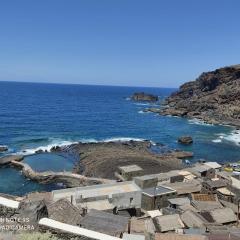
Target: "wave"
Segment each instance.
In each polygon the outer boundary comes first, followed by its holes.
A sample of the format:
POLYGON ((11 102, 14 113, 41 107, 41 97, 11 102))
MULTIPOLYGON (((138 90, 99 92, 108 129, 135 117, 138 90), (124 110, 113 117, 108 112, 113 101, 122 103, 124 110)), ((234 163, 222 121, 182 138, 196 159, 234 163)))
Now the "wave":
POLYGON ((108 138, 98 142, 119 142, 134 141, 146 141, 146 139, 139 138, 123 137, 116 138, 118 137, 114 138, 108 138))
POLYGON ((218 137, 216 139, 212 140, 212 142, 219 143, 223 142, 224 141, 231 142, 238 146, 240 146, 240 130, 234 130, 229 134, 222 133, 218 134, 217 133, 218 137))
POLYGON ((150 106, 152 104, 148 103, 134 103, 134 105, 141 106, 150 106))
MULTIPOLYGON (((147 139, 140 138, 124 137, 121 137, 117 138, 109 138, 98 142, 121 142, 135 141, 142 142, 147 141, 147 139)), ((154 146, 156 146, 156 143, 155 142, 150 140, 150 143, 154 146)))
POLYGON ((69 145, 77 143, 77 142, 68 141, 62 140, 57 140, 53 141, 53 142, 49 144, 44 146, 40 146, 35 148, 28 148, 20 151, 15 154, 20 155, 32 155, 39 151, 47 152, 51 152, 50 151, 53 147, 57 147, 57 146, 61 147, 65 146, 69 146, 69 145))
MULTIPOLYGON (((85 143, 97 143, 106 142, 104 143, 113 142, 121 142, 134 141, 138 141, 142 142, 147 140, 142 138, 123 137, 114 137, 112 138, 108 138, 100 140, 97 140, 93 138, 85 139, 87 138, 80 139, 79 142, 74 141, 60 140, 53 140, 53 142, 47 145, 35 147, 36 148, 26 148, 14 154, 18 155, 22 155, 26 156, 35 154, 40 151, 45 152, 50 152, 53 147, 64 147, 71 146, 69 145, 80 143, 78 142, 85 143)), ((156 145, 156 143, 152 141, 150 141, 152 145, 156 145)))
POLYGON ((188 120, 189 124, 193 124, 205 126, 213 126, 213 124, 207 123, 201 120, 194 118, 195 119, 190 119, 188 120))
POLYGON ((166 115, 166 117, 175 118, 182 118, 180 116, 170 115, 166 115))
POLYGON ((32 143, 45 142, 51 140, 50 138, 46 138, 42 137, 44 138, 34 138, 23 140, 18 141, 22 144, 32 143))
MULTIPOLYGON (((79 142, 84 143, 101 143, 106 142, 104 143, 115 142, 123 142, 134 141, 143 142, 148 140, 146 139, 141 138, 127 137, 114 137, 110 138, 100 139, 99 140, 92 138, 88 139, 84 138, 79 140, 79 142)), ((151 141, 150 141, 153 145, 156 144, 155 142, 151 141)))
MULTIPOLYGON (((106 142, 104 143, 115 142, 123 142, 134 141, 143 142, 148 140, 146 139, 141 138, 127 137, 112 137, 114 138, 99 139, 101 140, 91 139, 80 139, 80 142, 85 143, 99 143, 106 142)), ((153 141, 151 141, 149 142, 153 145, 155 145, 157 144, 153 141)))
POLYGON ((144 114, 149 113, 151 112, 141 110, 137 112, 140 114, 144 114))
POLYGON ((138 103, 134 103, 134 105, 141 106, 147 106, 156 107, 160 107, 160 105, 155 103, 149 102, 146 103, 142 102, 136 102, 138 103))

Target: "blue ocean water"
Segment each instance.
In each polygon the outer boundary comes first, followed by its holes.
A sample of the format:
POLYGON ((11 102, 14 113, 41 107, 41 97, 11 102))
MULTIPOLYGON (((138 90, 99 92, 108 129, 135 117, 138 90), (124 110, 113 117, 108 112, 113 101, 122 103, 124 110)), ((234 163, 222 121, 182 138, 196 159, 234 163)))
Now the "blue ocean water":
MULTIPOLYGON (((177 89, 149 88, 97 86, 53 84, 0 82, 0 145, 8 145, 10 153, 19 153, 30 154, 39 149, 47 150, 56 145, 62 145, 78 141, 106 141, 116 139, 146 139, 165 144, 172 148, 176 148, 195 152, 195 157, 191 160, 204 159, 221 162, 234 161, 239 160, 240 150, 240 132, 231 127, 208 125, 195 120, 189 120, 175 117, 161 116, 151 113, 143 113, 143 109, 154 104, 132 102, 127 98, 135 92, 142 91, 157 94, 162 100, 177 89), (189 134, 194 137, 194 144, 189 146, 183 146, 177 143, 178 136, 189 134)), ((41 185, 27 180, 14 169, 5 168, 0 170, 0 192, 20 194, 36 190, 47 190, 58 187, 54 185, 48 186, 41 185)), ((69 170, 74 162, 63 156, 41 155, 29 156, 24 159, 34 168, 40 171, 50 170, 69 170)))

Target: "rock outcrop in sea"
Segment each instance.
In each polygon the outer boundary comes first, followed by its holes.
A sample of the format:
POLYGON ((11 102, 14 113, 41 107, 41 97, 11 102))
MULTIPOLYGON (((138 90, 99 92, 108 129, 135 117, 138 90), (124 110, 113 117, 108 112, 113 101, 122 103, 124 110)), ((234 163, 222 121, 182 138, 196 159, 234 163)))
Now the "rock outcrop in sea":
POLYGON ((0 145, 0 152, 3 152, 8 151, 8 147, 3 145, 0 145))
POLYGON ((165 106, 161 109, 148 109, 148 111, 159 113, 163 115, 169 115, 192 118, 196 118, 212 124, 225 124, 237 126, 240 126, 240 63, 239 65, 235 65, 218 69, 214 71, 202 73, 195 81, 188 82, 182 85, 179 90, 166 99, 165 106))
POLYGON ((156 96, 152 94, 148 94, 143 92, 138 92, 140 93, 135 93, 131 96, 131 100, 138 101, 145 101, 154 102, 158 101, 158 96, 156 96))
POLYGON ((13 161, 19 162, 23 160, 25 158, 21 155, 10 155, 2 157, 0 159, 0 166, 4 165, 8 165, 9 164, 13 161))
POLYGON ((178 142, 182 144, 188 145, 193 143, 193 140, 191 136, 183 136, 178 138, 178 142))

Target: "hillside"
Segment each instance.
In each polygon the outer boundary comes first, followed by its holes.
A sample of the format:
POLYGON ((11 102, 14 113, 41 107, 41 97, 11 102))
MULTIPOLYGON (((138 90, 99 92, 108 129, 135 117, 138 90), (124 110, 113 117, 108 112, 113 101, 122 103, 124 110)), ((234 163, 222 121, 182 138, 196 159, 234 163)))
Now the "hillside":
POLYGON ((195 81, 184 83, 179 90, 166 99, 165 106, 161 109, 150 109, 150 111, 157 112, 164 115, 172 115, 191 118, 196 118, 204 121, 210 123, 231 124, 229 125, 240 126, 240 65, 232 66, 221 68, 214 71, 202 73, 195 81))

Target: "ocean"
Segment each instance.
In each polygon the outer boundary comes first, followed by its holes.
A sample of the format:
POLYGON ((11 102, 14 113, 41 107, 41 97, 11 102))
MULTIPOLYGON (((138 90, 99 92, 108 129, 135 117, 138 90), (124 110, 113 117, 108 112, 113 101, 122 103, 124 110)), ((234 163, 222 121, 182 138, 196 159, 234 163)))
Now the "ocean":
MULTIPOLYGON (((71 169, 75 161, 69 157, 50 154, 30 155, 40 149, 47 150, 56 145, 65 145, 80 141, 89 142, 136 139, 141 140, 145 139, 164 144, 171 148, 185 150, 194 152, 194 158, 189 161, 193 162, 202 159, 220 162, 230 162, 240 160, 240 131, 232 127, 206 124, 196 120, 191 120, 142 112, 145 108, 156 105, 148 103, 134 102, 128 98, 135 92, 142 91, 158 95, 161 101, 177 89, 157 88, 130 87, 96 86, 60 84, 27 83, 5 82, 0 82, 0 144, 9 146, 9 151, 0 155, 20 153, 26 155, 25 161, 38 171, 53 170, 59 171, 71 169), (195 141, 192 145, 184 146, 177 143, 177 138, 183 135, 191 135, 195 141)), ((27 180, 15 169, 7 167, 0 169, 0 192, 19 195, 38 190, 39 191, 55 189, 62 186, 52 184, 48 185, 43 185, 27 180)))

